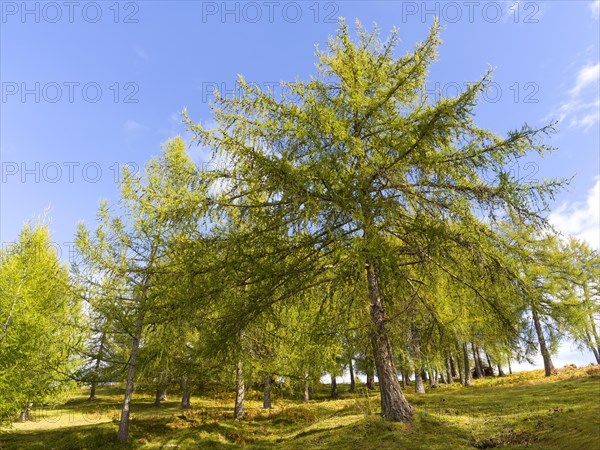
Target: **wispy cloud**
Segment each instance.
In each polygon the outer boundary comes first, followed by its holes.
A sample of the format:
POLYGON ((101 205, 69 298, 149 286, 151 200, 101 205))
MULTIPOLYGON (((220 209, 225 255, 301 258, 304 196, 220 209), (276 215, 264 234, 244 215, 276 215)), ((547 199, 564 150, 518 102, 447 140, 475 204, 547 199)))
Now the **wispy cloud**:
POLYGON ((565 202, 549 215, 549 221, 560 231, 566 235, 572 235, 586 241, 595 248, 600 248, 600 177, 596 177, 594 186, 589 190, 585 201, 581 202, 565 202))
POLYGON ((150 60, 149 59, 149 55, 145 52, 145 50, 139 46, 133 47, 137 57, 146 61, 150 60))
POLYGON ((147 129, 148 127, 140 123, 130 119, 125 122, 122 128, 124 132, 130 133, 134 133, 143 131, 147 129))
POLYGON ((592 13, 592 17, 595 19, 599 19, 600 15, 600 0, 593 0, 589 3, 589 7, 592 13))
POLYGON ((582 128, 586 130, 596 124, 600 121, 600 63, 589 63, 580 68, 576 75, 573 87, 566 92, 566 98, 553 109, 548 117, 557 118, 562 122, 566 120, 569 128, 582 128))

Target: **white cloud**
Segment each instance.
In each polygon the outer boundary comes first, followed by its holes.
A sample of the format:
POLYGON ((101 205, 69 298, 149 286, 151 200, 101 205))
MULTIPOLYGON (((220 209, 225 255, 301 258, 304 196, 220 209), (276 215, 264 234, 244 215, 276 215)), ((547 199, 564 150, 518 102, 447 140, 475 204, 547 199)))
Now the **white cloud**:
POLYGON ((600 63, 596 63, 598 64, 584 66, 579 72, 577 76, 575 86, 568 93, 572 95, 576 95, 589 86, 598 85, 600 78, 600 63))
POLYGON ((138 57, 138 58, 142 59, 146 61, 149 60, 149 56, 145 51, 144 49, 139 46, 137 46, 133 48, 135 52, 138 57))
POLYGON ((140 132, 147 129, 146 125, 140 124, 140 123, 130 119, 125 122, 123 126, 123 131, 130 133, 133 133, 140 132))
POLYGON ((552 213, 549 215, 549 221, 560 231, 566 235, 573 235, 588 242, 592 247, 600 249, 600 177, 596 177, 594 186, 588 191, 586 200, 582 202, 565 202, 552 213))
POLYGON ((566 99, 557 105, 547 118, 558 116, 559 121, 568 121, 568 128, 582 128, 586 130, 598 123, 600 119, 600 63, 585 64, 578 72, 575 79, 574 86, 566 92, 566 99))
POLYGON ((593 0, 589 3, 589 7, 592 13, 592 15, 594 19, 598 19, 600 16, 600 0, 593 0))

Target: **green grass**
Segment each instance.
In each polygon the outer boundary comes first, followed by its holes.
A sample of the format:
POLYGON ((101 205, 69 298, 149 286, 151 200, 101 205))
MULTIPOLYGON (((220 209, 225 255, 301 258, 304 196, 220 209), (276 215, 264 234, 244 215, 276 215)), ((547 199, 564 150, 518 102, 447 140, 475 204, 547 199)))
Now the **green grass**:
POLYGON ((33 420, 27 423, 19 423, 0 431, 0 449, 57 449, 194 448, 221 449, 239 447, 253 448, 328 449, 462 449, 503 447, 517 449, 600 449, 600 368, 596 366, 577 369, 561 369, 557 375, 546 379, 541 371, 520 373, 505 377, 476 380, 473 387, 463 388, 456 384, 429 390, 426 395, 415 395, 409 386, 407 398, 417 408, 412 424, 383 422, 378 415, 378 396, 360 387, 355 394, 348 393, 347 386, 340 386, 340 400, 326 400, 327 386, 322 386, 315 400, 307 404, 275 396, 273 410, 261 410, 260 393, 251 391, 246 402, 247 417, 243 420, 232 420, 233 396, 229 394, 193 397, 191 411, 180 411, 176 394, 160 408, 153 407, 153 396, 146 394, 136 394, 132 410, 129 444, 121 445, 115 442, 122 391, 116 388, 99 390, 99 401, 87 402, 85 391, 71 398, 67 403, 35 412, 33 420))

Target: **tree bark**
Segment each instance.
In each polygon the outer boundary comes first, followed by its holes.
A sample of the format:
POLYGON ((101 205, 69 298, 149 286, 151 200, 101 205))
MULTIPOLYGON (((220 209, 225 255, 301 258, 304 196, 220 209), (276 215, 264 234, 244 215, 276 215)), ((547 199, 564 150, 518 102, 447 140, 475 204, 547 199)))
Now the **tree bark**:
POLYGON ((263 409, 270 409, 271 407, 271 390, 272 378, 270 374, 266 376, 265 375, 263 382, 264 391, 263 402, 263 409))
POLYGON ((181 404, 181 408, 184 409, 189 409, 191 406, 191 392, 189 388, 185 387, 182 394, 181 404))
MULTIPOLYGON (((119 427, 118 434, 118 440, 125 443, 128 439, 128 429, 130 413, 130 408, 132 396, 134 389, 134 382, 136 371, 137 357, 143 326, 144 314, 143 310, 138 313, 135 334, 133 338, 131 351, 123 404, 119 427)), ((144 291, 144 297, 146 294, 144 291)))
POLYGON ((507 362, 508 364, 509 374, 512 375, 512 370, 510 362, 510 358, 508 358, 507 362))
POLYGON ((449 355, 446 359, 446 377, 447 384, 452 384, 454 380, 453 381, 453 377, 452 362, 451 364, 452 359, 449 355))
POLYGON ((350 383, 350 392, 353 393, 355 392, 355 379, 353 366, 352 359, 350 359, 349 363, 350 383))
POLYGON ((381 413, 384 420, 410 422, 413 410, 405 398, 401 390, 393 360, 393 354, 386 323, 383 294, 380 283, 379 271, 372 261, 367 261, 367 276, 371 309, 371 339, 379 382, 381 395, 381 413))
POLYGON ((502 367, 500 363, 497 364, 498 371, 498 375, 499 377, 503 377, 505 375, 503 371, 502 367))
POLYGON ((419 368, 415 366, 415 393, 419 394, 423 394, 425 393, 425 389, 423 381, 422 372, 419 368))
POLYGON ((236 393, 234 411, 234 418, 239 419, 243 418, 245 413, 244 408, 245 387, 244 380, 243 367, 243 363, 240 359, 236 366, 236 393))
POLYGON ((155 398, 154 406, 158 407, 161 406, 161 401, 167 401, 166 388, 162 387, 157 387, 156 391, 155 398))
POLYGON ((309 402, 310 398, 309 385, 309 379, 308 374, 305 374, 304 389, 303 395, 304 397, 304 402, 309 402))
POLYGON ((547 347, 541 324, 537 310, 535 307, 532 307, 532 314, 535 328, 538 338, 539 345, 540 349, 543 359, 545 372, 545 376, 551 376, 554 370, 555 370, 552 362, 550 353, 547 347))
POLYGON ((472 382, 472 377, 469 365, 468 351, 466 342, 463 344, 463 348, 464 376, 464 386, 470 386, 472 382))
POLYGON ((330 374, 331 378, 331 398, 334 399, 338 399, 338 395, 337 384, 336 378, 334 374, 330 374))
POLYGON ((450 363, 451 371, 452 378, 455 378, 459 376, 452 352, 449 352, 449 359, 450 363))
POLYGON ((374 371, 368 371, 366 375, 366 385, 369 390, 373 390, 375 389, 374 384, 374 371))

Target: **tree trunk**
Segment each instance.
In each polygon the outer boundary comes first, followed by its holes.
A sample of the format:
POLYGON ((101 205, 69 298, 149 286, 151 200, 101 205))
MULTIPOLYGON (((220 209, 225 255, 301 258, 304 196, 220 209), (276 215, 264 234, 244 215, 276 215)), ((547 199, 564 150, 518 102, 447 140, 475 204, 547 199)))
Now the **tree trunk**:
POLYGON ((378 269, 373 265, 373 261, 367 261, 367 274, 371 311, 371 338, 381 395, 381 413, 384 420, 410 422, 413 409, 405 398, 401 390, 393 360, 393 355, 387 329, 383 295, 381 287, 378 269))
POLYGON ((243 369, 243 363, 240 359, 236 366, 236 393, 234 411, 234 418, 239 419, 243 418, 245 413, 244 408, 244 403, 245 389, 243 369))
POLYGON ((136 329, 132 344, 131 352, 130 356, 128 373, 126 383, 124 399, 118 433, 118 440, 121 442, 127 442, 128 438, 128 430, 130 411, 131 400, 134 389, 134 381, 136 372, 137 356, 143 327, 144 313, 139 311, 136 323, 136 329))
POLYGON ((535 307, 532 307, 532 314, 535 328, 538 338, 540 349, 543 359, 545 372, 545 376, 551 376, 554 370, 554 367, 552 362, 550 353, 547 347, 541 324, 538 313, 535 307))
POLYGON ((492 362, 488 354, 484 350, 484 354, 485 353, 488 364, 491 370, 493 371, 493 367, 492 362))
POLYGON ((334 399, 338 399, 337 381, 335 376, 334 374, 330 374, 331 378, 331 398, 334 399))
POLYGON ((509 374, 512 375, 512 370, 510 362, 510 357, 507 361, 508 364, 509 374))
POLYGON ((465 343, 464 342, 463 347, 464 377, 464 386, 470 386, 472 382, 472 378, 469 363, 467 344, 465 343))
POLYGON ((191 392, 189 388, 185 387, 183 391, 181 402, 181 408, 184 409, 189 409, 191 406, 191 392))
POLYGON ((31 409, 33 405, 34 404, 30 402, 26 404, 25 408, 21 411, 19 421, 21 422, 25 422, 30 420, 31 418, 31 409))
POLYGON ((270 374, 269 375, 264 377, 263 384, 264 389, 263 404, 263 409, 270 409, 271 407, 271 390, 272 378, 270 374))
POLYGON ((415 366, 415 393, 420 394, 424 394, 425 390, 423 381, 422 372, 419 368, 415 366))
POLYGON ((92 401, 96 400, 96 387, 99 376, 99 371, 101 363, 103 356, 105 339, 106 333, 102 332, 98 354, 96 355, 96 359, 94 367, 93 378, 92 382, 89 396, 88 401, 92 401))
POLYGON ((474 343, 471 343, 471 345, 473 356, 476 374, 476 377, 479 379, 483 378, 482 368, 480 362, 480 360, 477 353, 476 347, 474 343))
POLYGON ((375 389, 374 384, 374 371, 368 371, 366 375, 366 385, 369 390, 373 390, 375 389))
POLYGON ((448 384, 452 384, 454 380, 453 381, 453 376, 452 359, 449 355, 446 359, 446 380, 448 384))
POLYGON ((454 360, 454 356, 453 356, 452 352, 449 352, 449 359, 450 363, 451 371, 452 378, 455 378, 459 376, 458 372, 457 371, 457 366, 454 360))
POLYGON ((350 383, 350 392, 353 393, 355 392, 355 379, 353 365, 352 360, 351 358, 349 363, 350 383))
POLYGON ((161 401, 167 401, 167 397, 166 392, 167 392, 166 388, 162 387, 157 387, 156 391, 155 398, 154 406, 158 407, 161 406, 161 401))
POLYGON ((405 389, 407 388, 409 380, 409 377, 410 375, 408 370, 404 370, 406 371, 403 371, 402 382, 402 388, 405 389))
POLYGON ((305 374, 304 389, 304 394, 303 392, 304 398, 304 402, 309 402, 310 398, 309 385, 309 379, 308 374, 305 374))
POLYGON ((503 377, 505 375, 503 371, 502 367, 500 363, 497 364, 498 371, 498 375, 499 377, 503 377))

